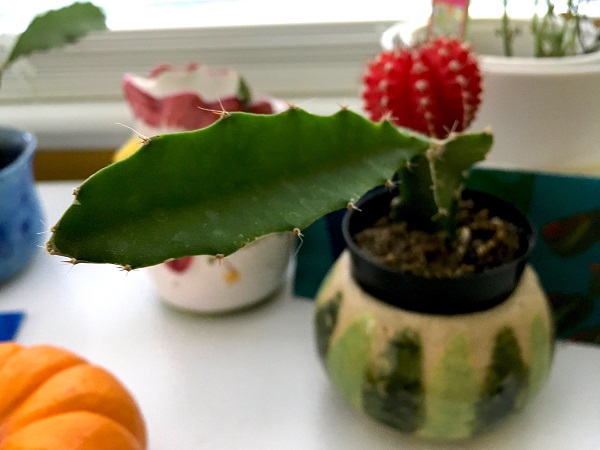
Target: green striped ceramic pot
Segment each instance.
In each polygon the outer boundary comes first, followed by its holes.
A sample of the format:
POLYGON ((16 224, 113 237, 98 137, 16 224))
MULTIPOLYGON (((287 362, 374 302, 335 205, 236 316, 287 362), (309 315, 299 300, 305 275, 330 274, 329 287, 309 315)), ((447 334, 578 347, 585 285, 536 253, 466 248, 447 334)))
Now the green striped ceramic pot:
POLYGON ((332 268, 320 289, 316 302, 315 327, 318 350, 331 381, 349 402, 369 416, 404 432, 431 438, 446 439, 466 438, 486 430, 511 413, 527 405, 543 385, 550 367, 553 351, 553 330, 549 307, 535 272, 527 265, 516 288, 510 296, 498 304, 481 311, 456 314, 438 314, 410 311, 380 300, 365 292, 355 281, 351 273, 350 255, 346 250, 332 268))

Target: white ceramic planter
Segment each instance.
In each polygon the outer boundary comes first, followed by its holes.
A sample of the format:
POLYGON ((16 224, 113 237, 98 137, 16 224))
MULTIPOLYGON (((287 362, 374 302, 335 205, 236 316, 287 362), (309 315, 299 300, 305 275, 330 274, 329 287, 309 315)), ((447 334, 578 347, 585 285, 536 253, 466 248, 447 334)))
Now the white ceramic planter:
MULTIPOLYGON (((148 271, 162 299, 169 305, 189 311, 208 314, 234 311, 262 301, 270 296, 284 284, 294 241, 292 232, 283 234, 270 235, 260 239, 223 259, 203 255, 184 258, 150 267, 148 271)), ((235 71, 228 69, 215 69, 196 64, 191 64, 183 68, 174 68, 167 65, 157 66, 147 78, 129 74, 123 79, 123 91, 135 119, 134 127, 137 132, 147 136, 203 128, 218 120, 220 112, 242 111, 267 114, 283 110, 288 106, 280 100, 267 97, 254 98, 246 105, 239 96, 240 78, 235 71)), ((139 138, 133 138, 133 149, 129 142, 119 154, 138 148, 139 138)))
POLYGON ((211 256, 194 256, 151 267, 148 270, 162 299, 168 304, 177 308, 200 313, 220 313, 241 309, 260 302, 268 298, 278 290, 284 283, 293 245, 293 234, 287 233, 266 236, 243 248, 237 252, 221 260, 211 256))
MULTIPOLYGON (((467 38, 479 55, 484 84, 482 103, 470 130, 480 130, 490 125, 494 131, 495 144, 488 157, 489 161, 497 165, 516 166, 527 169, 562 170, 600 164, 597 146, 600 139, 600 88, 600 52, 560 58, 539 58, 527 57, 533 50, 532 38, 526 33, 529 28, 524 22, 521 28, 525 33, 515 41, 515 57, 501 57, 501 39, 494 34, 499 25, 499 19, 476 19, 470 21, 467 38)), ((389 49, 400 35, 405 42, 423 35, 425 28, 407 24, 399 24, 386 31, 382 37, 382 46, 389 49)))

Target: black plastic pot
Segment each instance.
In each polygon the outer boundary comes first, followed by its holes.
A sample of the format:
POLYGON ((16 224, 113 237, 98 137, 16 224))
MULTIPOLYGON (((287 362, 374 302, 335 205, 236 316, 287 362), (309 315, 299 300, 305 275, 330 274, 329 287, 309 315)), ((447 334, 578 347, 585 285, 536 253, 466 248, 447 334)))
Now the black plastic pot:
POLYGON ((398 192, 383 186, 371 190, 354 205, 359 209, 349 210, 342 221, 342 232, 351 256, 352 265, 351 270, 352 276, 365 291, 384 302, 412 311, 435 314, 460 314, 486 310, 499 304, 512 293, 520 278, 534 243, 532 226, 526 217, 511 204, 492 195, 476 191, 465 190, 464 197, 472 199, 477 207, 485 207, 492 213, 514 224, 519 228, 521 237, 521 249, 518 255, 513 261, 482 272, 458 277, 438 278, 425 277, 403 272, 377 262, 364 253, 355 243, 353 236, 362 230, 371 226, 380 218, 388 214, 390 210, 390 201, 398 192))

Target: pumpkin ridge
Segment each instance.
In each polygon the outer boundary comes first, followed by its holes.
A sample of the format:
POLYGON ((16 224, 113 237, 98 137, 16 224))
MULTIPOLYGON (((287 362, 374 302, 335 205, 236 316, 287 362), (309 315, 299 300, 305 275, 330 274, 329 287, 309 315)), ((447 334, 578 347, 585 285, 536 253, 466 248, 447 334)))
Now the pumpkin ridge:
POLYGON ((23 346, 15 342, 4 342, 2 346, 0 346, 0 372, 3 366, 13 355, 22 350, 23 350, 23 346))
POLYGON ((103 367, 94 365, 79 355, 68 350, 50 345, 23 346, 12 342, 0 343, 0 450, 42 449, 52 450, 145 450, 147 443, 146 424, 134 397, 117 377, 103 367))
MULTIPOLYGON (((0 450, 4 450, 5 441, 10 434, 21 428, 26 427, 28 423, 17 426, 13 419, 19 410, 21 405, 25 403, 52 378, 58 374, 62 373, 64 371, 76 366, 87 364, 84 360, 83 362, 74 364, 63 368, 48 376, 48 378, 42 381, 36 386, 32 388, 29 392, 25 393, 21 396, 15 398, 13 402, 14 404, 11 408, 7 408, 6 414, 4 416, 0 416, 0 450)), ((24 346, 22 349, 26 349, 24 346)))
POLYGON ((140 442, 145 445, 146 437, 145 425, 137 413, 138 407, 134 400, 117 378, 101 367, 85 362, 74 365, 54 374, 43 383, 11 414, 6 422, 7 426, 6 430, 10 433, 14 433, 36 422, 73 412, 87 412, 99 415, 120 424, 140 442))
POLYGON ((100 449, 123 450, 145 450, 145 441, 138 440, 134 434, 121 424, 110 418, 94 412, 86 411, 72 411, 66 413, 55 415, 27 425, 12 433, 5 442, 0 443, 1 450, 21 450, 25 448, 42 448, 46 450, 87 450, 100 449))
POLYGON ((0 424, 13 414, 16 406, 21 404, 32 395, 52 376, 74 366, 87 363, 84 359, 72 353, 60 348, 44 345, 30 347, 23 347, 11 353, 0 369, 0 408, 0 424))

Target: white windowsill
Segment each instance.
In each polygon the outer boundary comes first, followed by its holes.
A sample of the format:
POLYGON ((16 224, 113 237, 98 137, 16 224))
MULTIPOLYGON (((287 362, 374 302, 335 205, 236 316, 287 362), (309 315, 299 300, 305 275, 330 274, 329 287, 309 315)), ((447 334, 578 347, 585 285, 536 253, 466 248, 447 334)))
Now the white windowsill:
MULTIPOLYGON (((132 118, 128 108, 124 101, 112 102, 34 104, 26 105, 10 105, 0 107, 0 124, 24 129, 35 134, 38 140, 38 146, 42 151, 57 149, 74 149, 78 150, 93 149, 108 149, 117 148, 131 136, 132 132, 121 124, 132 126, 132 118)), ((285 100, 316 114, 328 115, 333 113, 343 105, 357 112, 361 112, 360 98, 356 97, 300 98, 285 100)))

